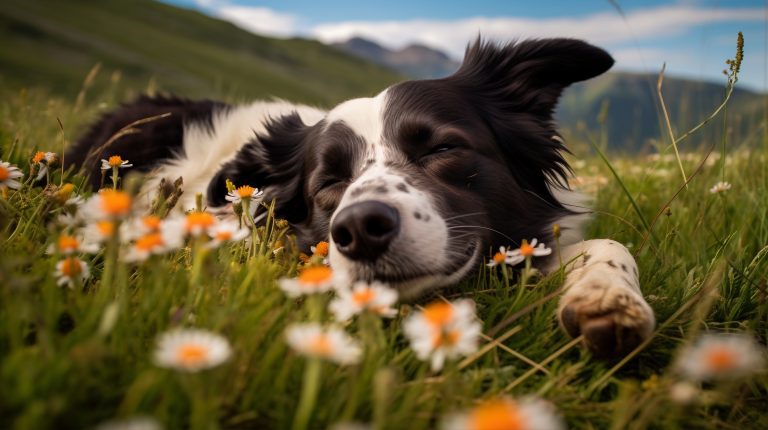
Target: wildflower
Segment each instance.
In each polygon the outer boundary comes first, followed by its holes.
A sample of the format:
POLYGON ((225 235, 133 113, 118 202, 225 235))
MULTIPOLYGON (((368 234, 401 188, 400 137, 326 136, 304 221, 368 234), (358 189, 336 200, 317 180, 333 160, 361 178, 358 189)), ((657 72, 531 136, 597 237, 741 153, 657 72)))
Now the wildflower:
POLYGON ((153 418, 139 416, 125 419, 107 421, 98 425, 95 430, 162 430, 162 425, 153 418))
POLYGON ((688 381, 674 383, 669 389, 669 397, 673 402, 684 405, 692 403, 700 393, 699 387, 688 381))
POLYGON ((398 296, 397 291, 379 282, 368 283, 364 282, 357 282, 349 289, 344 288, 338 290, 338 297, 329 303, 329 308, 338 321, 345 321, 355 315, 367 310, 383 317, 391 318, 397 315, 397 310, 391 307, 397 302, 398 296))
POLYGON ((104 220, 100 220, 87 225, 82 231, 84 241, 90 243, 103 243, 109 240, 115 233, 116 224, 114 221, 104 220))
POLYGON ((108 219, 113 220, 125 218, 130 214, 132 203, 132 199, 130 195, 122 191, 107 189, 101 189, 99 193, 92 196, 87 200, 83 206, 82 210, 90 219, 104 220, 108 219))
POLYGON ((494 267, 501 264, 516 264, 520 261, 513 263, 511 262, 514 261, 507 257, 509 252, 504 246, 500 246, 498 252, 494 254, 487 264, 487 267, 494 267))
POLYGON ((106 159, 101 159, 101 170, 105 170, 124 168, 131 167, 134 165, 130 164, 128 160, 124 160, 118 155, 114 155, 106 159))
POLYGON ((210 248, 215 248, 225 242, 236 242, 245 239, 249 234, 249 230, 245 228, 240 227, 237 222, 221 222, 211 227, 208 231, 208 233, 212 240, 206 245, 210 248))
POLYGON ((211 213, 200 211, 193 211, 188 213, 184 222, 184 226, 187 233, 194 237, 198 237, 205 233, 216 224, 216 219, 211 213))
POLYGON ((39 151, 35 153, 32 159, 33 164, 37 166, 39 170, 37 175, 36 180, 39 180, 48 173, 48 167, 54 164, 57 160, 56 154, 52 152, 45 152, 39 151))
POLYGON ((239 204, 244 201, 260 201, 260 199, 263 195, 263 191, 253 187, 246 185, 244 185, 234 190, 229 192, 225 198, 226 200, 231 202, 234 204, 239 204))
POLYGON ((21 183, 16 179, 23 177, 23 173, 15 166, 7 162, 0 160, 0 190, 7 189, 20 189, 21 183))
POLYGON ((78 282, 82 282, 89 278, 90 272, 87 264, 83 261, 75 257, 70 256, 65 258, 57 263, 56 266, 55 276, 57 277, 57 285, 62 286, 67 286, 71 288, 78 282))
POLYGON ((315 255, 323 257, 327 257, 328 256, 329 248, 329 243, 326 241, 322 241, 317 243, 317 245, 309 247, 314 256, 315 255))
POLYGON ((719 181, 708 191, 712 194, 719 194, 729 190, 733 187, 730 183, 722 181, 719 181))
POLYGON ((324 328, 316 323, 304 323, 290 325, 286 331, 286 338, 288 345, 302 355, 324 359, 344 365, 357 363, 361 359, 362 349, 345 331, 335 328, 324 328))
POLYGON ((152 233, 158 232, 163 222, 161 218, 155 215, 148 215, 133 219, 130 223, 122 225, 121 232, 122 236, 130 239, 134 239, 152 233))
POLYGON ((163 222, 157 230, 150 231, 136 239, 129 249, 125 257, 126 261, 131 262, 144 261, 151 255, 162 254, 180 248, 183 243, 184 237, 184 233, 179 223, 173 222, 163 222))
POLYGON ((154 354, 154 361, 157 366, 189 372, 197 372, 201 370, 215 367, 227 361, 231 355, 231 346, 225 337, 209 331, 200 329, 175 329, 159 335, 154 354))
POLYGON ((539 244, 536 238, 531 240, 530 244, 524 239, 518 249, 507 251, 507 257, 506 264, 515 265, 531 257, 545 256, 551 254, 552 250, 548 248, 542 243, 539 244))
POLYGON ((289 297, 297 297, 304 294, 322 293, 331 290, 334 286, 341 287, 341 280, 330 267, 324 266, 310 266, 300 270, 298 277, 293 279, 285 278, 279 280, 279 286, 289 297))
POLYGON ((539 399, 529 398, 518 401, 505 397, 486 401, 465 413, 452 415, 443 421, 442 430, 558 430, 566 428, 551 403, 539 399))
POLYGON ((439 371, 443 367, 445 360, 472 353, 476 351, 482 325, 476 320, 474 312, 475 305, 473 301, 465 299, 452 302, 437 301, 428 305, 421 311, 410 316, 403 324, 404 332, 418 358, 422 360, 430 360, 432 371, 439 371))
POLYGON ((91 243, 80 241, 77 237, 65 234, 61 234, 56 243, 47 248, 49 253, 59 252, 63 255, 69 256, 77 252, 94 253, 99 251, 99 247, 91 243))
POLYGON ((738 334, 709 334, 701 337, 694 346, 683 352, 677 364, 678 370, 689 379, 698 381, 707 380, 737 378, 760 370, 764 364, 764 353, 749 336, 738 334))

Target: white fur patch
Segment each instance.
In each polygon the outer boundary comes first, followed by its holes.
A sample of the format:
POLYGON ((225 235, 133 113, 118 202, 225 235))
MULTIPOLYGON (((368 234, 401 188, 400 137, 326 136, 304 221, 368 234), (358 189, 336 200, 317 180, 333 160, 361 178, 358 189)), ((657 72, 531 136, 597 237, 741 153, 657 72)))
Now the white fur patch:
POLYGON ((266 132, 265 124, 271 119, 297 112, 306 125, 313 125, 323 119, 325 112, 308 106, 298 105, 283 101, 275 101, 262 101, 232 107, 214 112, 212 120, 213 127, 209 128, 202 124, 193 122, 185 125, 183 142, 184 148, 184 156, 169 161, 154 172, 142 191, 142 202, 148 206, 161 179, 166 178, 172 181, 181 176, 184 181, 184 192, 177 206, 185 210, 193 208, 196 193, 205 193, 209 182, 224 163, 228 162, 256 133, 266 132))

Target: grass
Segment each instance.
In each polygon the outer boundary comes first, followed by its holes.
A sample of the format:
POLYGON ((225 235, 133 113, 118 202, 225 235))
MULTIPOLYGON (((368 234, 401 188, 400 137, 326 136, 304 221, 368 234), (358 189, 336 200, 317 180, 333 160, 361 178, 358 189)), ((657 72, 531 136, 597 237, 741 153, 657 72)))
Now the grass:
MULTIPOLYGON (((690 180, 685 188, 672 150, 654 157, 606 155, 605 162, 586 150, 573 160, 580 189, 594 196, 595 217, 588 229, 588 237, 608 237, 626 244, 638 260, 643 291, 656 314, 659 325, 649 343, 623 361, 598 361, 558 328, 554 316, 562 274, 558 273, 520 285, 480 266, 475 276, 439 293, 446 298, 473 298, 486 333, 479 352, 433 375, 413 354, 402 334, 401 322, 414 306, 402 305, 399 316, 390 322, 351 323, 345 330, 357 338, 369 339, 363 361, 354 367, 320 363, 315 403, 310 409, 310 428, 324 428, 341 421, 372 423, 375 428, 434 428, 444 415, 472 406, 477 400, 502 395, 543 397, 554 404, 572 429, 767 428, 768 375, 762 369, 750 379, 703 385, 692 405, 682 405, 669 401, 669 389, 679 378, 672 365, 680 350, 706 331, 747 332, 764 344, 768 335, 768 200, 768 136, 763 129, 761 142, 739 148, 725 136, 715 152, 679 144, 682 165, 690 180), (719 180, 728 180, 734 187, 723 194, 709 194, 708 189, 719 180)), ((57 287, 53 272, 59 257, 45 253, 61 230, 54 221, 61 208, 51 189, 28 185, 0 199, 0 387, 0 428, 90 428, 107 419, 152 415, 167 428, 291 428, 307 379, 308 361, 290 350, 283 339, 287 325, 317 317, 311 302, 287 298, 276 286, 277 278, 295 275, 299 259, 283 222, 255 231, 262 246, 231 245, 207 252, 196 246, 137 265, 117 263, 110 248, 86 259, 94 277, 75 290, 57 287), (175 327, 200 327, 222 334, 233 345, 233 358, 222 366, 192 375, 156 367, 151 358, 158 334, 175 327), (271 250, 279 240, 286 250, 276 255, 271 250)), ((121 92, 108 89, 79 99, 53 97, 41 90, 5 90, 0 103, 0 158, 27 169, 34 150, 61 152, 87 121, 122 98, 121 92)), ((74 183, 78 193, 88 194, 80 176, 54 171, 51 184, 74 183)), ((326 304, 329 296, 315 298, 326 304)))

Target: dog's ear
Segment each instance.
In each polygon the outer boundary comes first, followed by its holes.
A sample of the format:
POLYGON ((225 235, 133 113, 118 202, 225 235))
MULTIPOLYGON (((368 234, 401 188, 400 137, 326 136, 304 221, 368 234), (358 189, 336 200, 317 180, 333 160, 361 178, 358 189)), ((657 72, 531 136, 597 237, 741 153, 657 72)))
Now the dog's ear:
POLYGON ((521 187, 534 193, 550 205, 563 208, 551 191, 550 186, 565 184, 569 168, 561 153, 566 150, 554 124, 553 113, 557 102, 563 90, 572 83, 588 79, 607 71, 613 64, 613 59, 607 52, 582 41, 571 39, 552 39, 530 40, 501 45, 478 40, 468 47, 463 64, 456 73, 444 79, 467 103, 473 107, 491 128, 516 180, 521 187))
POLYGON ((468 47, 461 67, 450 79, 459 85, 469 86, 479 97, 492 98, 503 104, 505 108, 517 111, 533 113, 550 118, 558 99, 564 89, 571 84, 597 76, 607 71, 614 63, 613 58, 605 51, 580 40, 559 38, 555 39, 528 40, 502 45, 483 41, 479 38, 468 47))
POLYGON ((302 222, 307 216, 307 207, 303 193, 305 154, 307 139, 312 127, 305 125, 296 112, 271 120, 266 126, 266 132, 258 134, 239 150, 234 158, 223 165, 210 182, 207 191, 207 201, 210 206, 221 206, 226 204, 226 179, 230 180, 235 186, 249 185, 264 190, 264 201, 269 202, 274 199, 276 203, 276 216, 294 223, 302 222))

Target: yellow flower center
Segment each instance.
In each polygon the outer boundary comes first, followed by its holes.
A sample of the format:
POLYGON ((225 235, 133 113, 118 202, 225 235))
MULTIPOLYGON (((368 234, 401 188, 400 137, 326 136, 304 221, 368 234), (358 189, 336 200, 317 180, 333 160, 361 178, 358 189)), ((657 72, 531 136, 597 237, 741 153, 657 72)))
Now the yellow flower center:
POLYGON ((712 370, 717 372, 726 371, 732 368, 736 363, 736 358, 730 349, 721 347, 710 351, 706 356, 706 363, 712 370))
POLYGON ((32 159, 33 163, 39 163, 45 159, 45 152, 39 151, 37 152, 36 152, 32 159))
POLYGON ((212 226, 215 222, 215 218, 210 214, 206 212, 199 212, 195 211, 188 214, 186 220, 186 225, 188 230, 192 230, 196 228, 206 229, 212 226))
POLYGON ((203 362, 207 359, 209 353, 208 349, 202 346, 194 344, 189 344, 180 346, 177 352, 177 358, 179 362, 185 365, 194 365, 203 362))
POLYGON ((80 275, 83 271, 82 264, 77 258, 71 257, 63 260, 63 264, 61 266, 61 270, 62 274, 70 278, 80 275))
POLYGON ((329 246, 328 242, 324 241, 320 241, 315 247, 314 255, 324 256, 327 256, 329 251, 329 246))
POLYGON ((525 240, 524 239, 519 249, 521 253, 522 256, 527 257, 533 256, 534 250, 534 248, 525 240))
POLYGON ((318 355, 325 356, 330 355, 332 351, 332 345, 325 334, 321 334, 316 337, 312 339, 309 345, 308 350, 313 353, 318 355))
POLYGON ((149 215, 142 218, 142 223, 144 227, 151 231, 159 230, 161 223, 161 219, 154 215, 149 215))
POLYGON ((314 286, 331 280, 333 274, 332 269, 326 266, 314 266, 305 268, 301 271, 298 277, 299 282, 307 286, 314 286))
POLYGON ((469 419, 469 429, 476 430, 520 430, 526 427, 522 416, 516 407, 508 401, 500 400, 493 400, 480 405, 470 412, 469 419))
POLYGON ((221 230, 217 232, 216 231, 215 239, 219 241, 228 241, 232 239, 232 232, 227 230, 221 230))
POLYGON ((366 288, 361 290, 355 290, 352 294, 352 298, 355 303, 359 305, 364 306, 370 303, 375 297, 375 293, 371 288, 366 288))
POLYGON ((422 313, 429 323, 438 326, 446 325, 451 319, 453 315, 453 306, 449 303, 443 301, 439 301, 430 304, 425 307, 422 313))
POLYGON ((74 185, 70 183, 67 183, 62 185, 59 189, 57 193, 58 196, 61 201, 64 201, 69 198, 74 190, 74 185))
POLYGON ((79 246, 79 242, 75 237, 67 235, 61 235, 58 240, 58 246, 59 250, 64 252, 71 251, 75 251, 79 246))
POLYGON ((493 257, 493 261, 498 264, 500 264, 504 262, 506 257, 504 253, 500 252, 497 252, 493 257))
POLYGON ((252 195, 255 190, 254 188, 247 185, 245 185, 238 188, 237 188, 236 192, 239 197, 243 199, 247 199, 246 198, 250 199, 252 195))
POLYGON ((119 167, 121 166, 123 162, 122 158, 118 155, 113 155, 108 158, 108 164, 112 167, 119 167))
POLYGON ((451 346, 455 345, 458 341, 461 333, 457 330, 452 330, 450 331, 442 332, 436 335, 433 340, 433 348, 438 348, 442 346, 451 346))
POLYGON ((164 242, 161 235, 158 233, 151 233, 141 237, 136 240, 135 245, 136 248, 142 251, 150 251, 157 247, 162 246, 164 242))
POLYGON ((101 201, 101 208, 106 215, 115 216, 122 216, 127 215, 130 211, 132 201, 130 195, 121 191, 107 189, 100 192, 101 201))
POLYGON ((101 235, 106 237, 110 236, 114 233, 115 227, 114 223, 110 221, 98 221, 95 225, 97 229, 101 235))
POLYGON ((2 166, 0 166, 0 181, 4 181, 7 180, 10 176, 10 170, 2 166))

